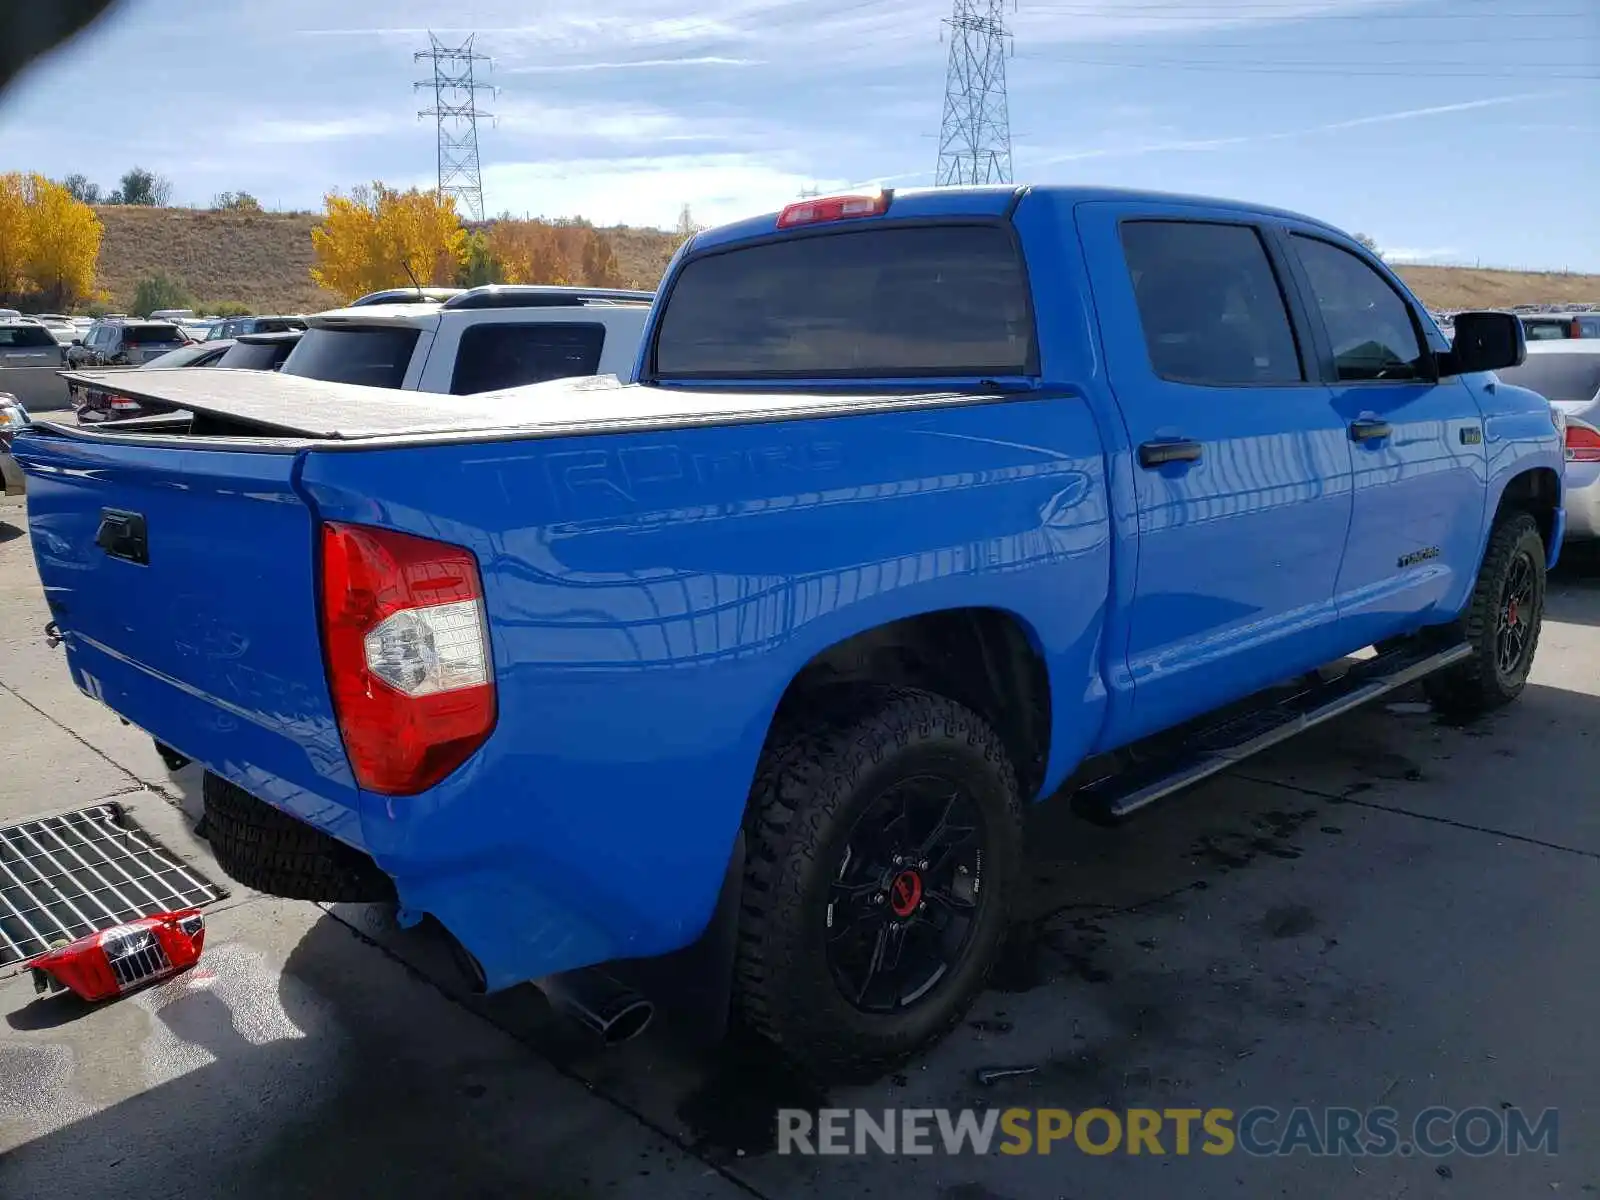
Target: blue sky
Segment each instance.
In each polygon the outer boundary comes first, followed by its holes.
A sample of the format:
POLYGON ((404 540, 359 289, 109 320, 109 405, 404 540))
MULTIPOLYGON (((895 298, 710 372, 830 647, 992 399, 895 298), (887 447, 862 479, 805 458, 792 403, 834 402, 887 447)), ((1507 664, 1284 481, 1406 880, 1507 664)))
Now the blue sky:
MULTIPOLYGON (((217 191, 247 189, 271 207, 318 208, 323 192, 371 180, 432 186, 434 129, 415 115, 429 98, 411 94, 429 27, 451 41, 475 30, 499 90, 480 136, 488 210, 670 226, 685 202, 706 223, 781 207, 807 185, 827 190, 877 179, 908 187, 932 182, 948 43, 940 40, 949 0, 564 0, 202 0, 124 0, 115 16, 26 75, 0 102, 0 168, 85 173, 108 187, 134 162, 172 178, 177 201, 206 203, 217 191)), ((1600 271, 1600 0, 1023 0, 1009 19, 1016 50, 1007 65, 1017 181, 1097 183, 1216 194, 1280 204, 1371 234, 1396 259, 1600 271)))

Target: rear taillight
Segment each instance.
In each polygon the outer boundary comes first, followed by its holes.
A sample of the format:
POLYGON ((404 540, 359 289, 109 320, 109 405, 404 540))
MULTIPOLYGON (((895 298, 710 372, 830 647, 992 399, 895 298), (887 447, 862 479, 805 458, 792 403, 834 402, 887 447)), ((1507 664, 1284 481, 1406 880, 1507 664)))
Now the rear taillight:
POLYGON ((463 763, 484 741, 495 724, 496 708, 481 582, 474 555, 462 547, 369 526, 326 523, 322 533, 322 615, 324 646, 333 702, 349 759, 359 786, 374 793, 411 795, 434 785, 463 763))
POLYGON ((1569 418, 1567 423, 1565 445, 1565 457, 1568 462, 1600 462, 1600 432, 1590 426, 1576 422, 1569 418))

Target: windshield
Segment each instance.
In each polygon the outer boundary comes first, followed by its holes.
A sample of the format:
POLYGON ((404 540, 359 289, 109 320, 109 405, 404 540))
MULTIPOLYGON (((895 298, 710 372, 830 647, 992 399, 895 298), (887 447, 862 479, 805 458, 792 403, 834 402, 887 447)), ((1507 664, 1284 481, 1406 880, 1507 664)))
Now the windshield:
POLYGON ((0 328, 0 348, 8 348, 57 347, 57 341, 43 325, 20 325, 0 328))
POLYGON ((689 261, 668 296, 655 347, 655 370, 660 378, 873 378, 1032 374, 1035 359, 1033 323, 1022 259, 1009 230, 995 223, 966 225, 879 227, 751 245, 689 261))
POLYGON ((292 349, 292 344, 287 342, 249 342, 239 341, 227 349, 215 364, 220 367, 259 370, 270 370, 276 367, 292 349))
POLYGON ((1552 402, 1587 402, 1600 396, 1600 354, 1584 353, 1558 353, 1554 354, 1530 354, 1521 366, 1498 370, 1494 373, 1503 382, 1536 391, 1552 402))
POLYGON ((419 331, 408 327, 369 326, 352 328, 311 328, 304 334, 281 368, 283 373, 321 380, 390 388, 402 386, 419 331))

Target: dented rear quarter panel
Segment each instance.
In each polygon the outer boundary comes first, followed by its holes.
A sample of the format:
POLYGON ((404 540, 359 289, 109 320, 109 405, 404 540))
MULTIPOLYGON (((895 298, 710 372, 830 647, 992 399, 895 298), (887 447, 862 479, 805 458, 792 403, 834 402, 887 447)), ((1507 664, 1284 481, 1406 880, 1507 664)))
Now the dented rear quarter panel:
POLYGON ((1017 616, 1045 659, 1056 699, 1052 762, 1077 761, 1097 733, 1105 701, 1097 665, 1109 576, 1110 536, 1102 448, 1088 404, 1078 395, 1037 394, 929 410, 567 439, 308 454, 298 485, 321 519, 371 522, 469 546, 482 565, 499 703, 498 725, 484 749, 435 789, 414 798, 361 797, 362 840, 414 910, 434 912, 480 958, 492 987, 591 962, 671 951, 699 935, 717 897, 770 720, 790 680, 820 651, 862 630, 917 613, 969 606, 1001 608, 1017 616))

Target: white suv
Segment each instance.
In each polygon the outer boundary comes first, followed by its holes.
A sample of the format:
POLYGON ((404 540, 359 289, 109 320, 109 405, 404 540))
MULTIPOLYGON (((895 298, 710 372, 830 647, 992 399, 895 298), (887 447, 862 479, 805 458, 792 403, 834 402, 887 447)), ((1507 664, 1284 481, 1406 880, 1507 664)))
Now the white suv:
POLYGON ((566 377, 613 374, 626 378, 631 372, 654 293, 571 287, 493 285, 470 289, 441 302, 369 303, 307 316, 305 334, 281 367, 282 373, 328 381, 449 394, 472 394, 566 377))

